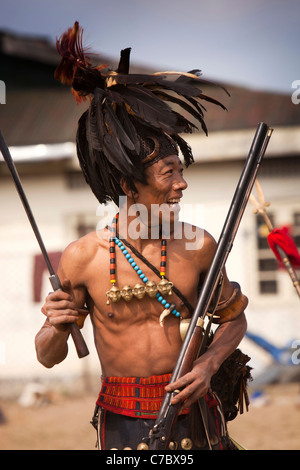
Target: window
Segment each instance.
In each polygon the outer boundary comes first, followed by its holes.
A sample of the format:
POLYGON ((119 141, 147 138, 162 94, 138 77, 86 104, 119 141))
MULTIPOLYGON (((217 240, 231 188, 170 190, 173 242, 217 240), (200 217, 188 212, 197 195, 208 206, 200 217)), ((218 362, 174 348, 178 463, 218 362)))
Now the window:
MULTIPOLYGON (((262 216, 260 214, 256 216, 257 241, 258 257, 257 261, 258 269, 258 274, 259 290, 260 294, 276 294, 278 290, 277 279, 277 271, 278 267, 276 259, 273 253, 270 249, 267 239, 269 232, 268 228, 262 216)), ((270 219, 273 226, 275 226, 274 221, 274 215, 271 213, 267 213, 270 219)))

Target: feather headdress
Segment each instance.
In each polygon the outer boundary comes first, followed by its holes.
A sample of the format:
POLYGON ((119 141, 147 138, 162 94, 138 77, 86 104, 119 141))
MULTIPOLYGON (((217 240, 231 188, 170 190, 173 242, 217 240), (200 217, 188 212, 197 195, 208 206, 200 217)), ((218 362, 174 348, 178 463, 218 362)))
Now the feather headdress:
POLYGON ((200 124, 203 131, 208 134, 204 119, 205 108, 202 103, 207 101, 226 109, 220 102, 204 94, 199 87, 204 84, 210 83, 200 78, 201 73, 198 69, 188 73, 176 72, 160 72, 152 74, 129 74, 130 47, 121 51, 119 64, 116 71, 109 69, 107 65, 93 66, 91 58, 83 49, 82 40, 82 29, 76 21, 73 28, 69 28, 57 41, 57 48, 62 58, 54 74, 57 80, 72 86, 72 91, 78 103, 89 95, 91 101, 89 107, 80 118, 77 134, 77 149, 79 161, 86 180, 100 203, 112 200, 118 204, 118 196, 123 194, 119 182, 123 176, 132 184, 134 180, 145 181, 145 167, 158 159, 171 154, 177 154, 180 148, 186 167, 194 161, 191 148, 179 134, 192 132, 200 124))

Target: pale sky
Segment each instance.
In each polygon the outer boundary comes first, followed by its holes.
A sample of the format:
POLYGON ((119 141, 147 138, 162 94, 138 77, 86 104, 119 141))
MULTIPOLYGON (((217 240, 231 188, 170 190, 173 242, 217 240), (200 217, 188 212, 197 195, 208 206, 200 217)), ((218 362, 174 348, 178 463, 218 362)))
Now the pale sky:
POLYGON ((107 0, 0 0, 0 30, 8 30, 12 32, 45 36, 52 41, 77 20, 84 29, 84 41, 94 52, 115 57, 117 63, 120 50, 126 47, 132 47, 131 59, 132 63, 150 66, 158 71, 171 70, 187 71, 196 68, 202 69, 204 77, 253 88, 292 93, 292 82, 300 79, 299 55, 300 31, 300 0, 294 0, 107 0))

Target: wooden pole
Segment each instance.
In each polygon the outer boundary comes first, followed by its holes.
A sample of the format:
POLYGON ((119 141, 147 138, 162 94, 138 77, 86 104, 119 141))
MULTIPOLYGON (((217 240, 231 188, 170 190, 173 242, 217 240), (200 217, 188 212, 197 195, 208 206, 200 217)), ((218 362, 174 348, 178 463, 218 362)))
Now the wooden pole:
MULTIPOLYGON (((249 200, 253 205, 255 214, 260 214, 263 218, 270 233, 274 228, 267 213, 266 208, 270 206, 269 202, 265 201, 264 195, 260 184, 256 178, 255 185, 258 197, 258 201, 251 193, 249 200)), ((283 263, 289 275, 297 293, 300 299, 300 283, 295 270, 292 265, 286 253, 280 246, 276 245, 278 252, 283 263)))

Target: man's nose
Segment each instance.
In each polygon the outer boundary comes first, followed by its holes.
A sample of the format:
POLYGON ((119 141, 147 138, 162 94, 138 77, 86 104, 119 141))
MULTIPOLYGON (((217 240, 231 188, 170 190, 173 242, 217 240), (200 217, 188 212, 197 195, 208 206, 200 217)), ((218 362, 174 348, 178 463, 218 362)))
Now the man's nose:
POLYGON ((176 190, 185 190, 188 186, 187 182, 186 181, 183 177, 184 176, 180 175, 173 184, 173 189, 176 190))

